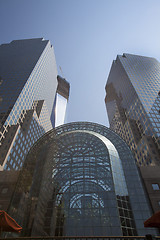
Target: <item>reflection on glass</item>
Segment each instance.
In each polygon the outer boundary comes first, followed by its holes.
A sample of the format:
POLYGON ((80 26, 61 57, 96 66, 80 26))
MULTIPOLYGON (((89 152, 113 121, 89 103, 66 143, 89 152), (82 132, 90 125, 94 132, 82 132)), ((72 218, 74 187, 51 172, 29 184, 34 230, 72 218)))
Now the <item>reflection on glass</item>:
POLYGON ((66 109, 67 105, 67 99, 62 96, 61 95, 57 93, 56 98, 55 116, 55 127, 59 126, 60 125, 64 124, 65 118, 66 109))

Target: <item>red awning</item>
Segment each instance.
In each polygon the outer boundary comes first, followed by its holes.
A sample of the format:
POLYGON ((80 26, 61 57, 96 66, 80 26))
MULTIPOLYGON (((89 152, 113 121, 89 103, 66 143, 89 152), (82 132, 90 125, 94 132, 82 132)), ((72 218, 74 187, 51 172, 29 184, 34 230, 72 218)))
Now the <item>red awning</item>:
POLYGON ((160 228, 160 211, 158 211, 158 212, 154 214, 148 219, 144 222, 144 227, 155 227, 160 228))
POLYGON ((5 211, 1 210, 0 211, 0 232, 4 231, 5 232, 20 232, 22 229, 22 227, 17 224, 15 220, 8 215, 5 211))

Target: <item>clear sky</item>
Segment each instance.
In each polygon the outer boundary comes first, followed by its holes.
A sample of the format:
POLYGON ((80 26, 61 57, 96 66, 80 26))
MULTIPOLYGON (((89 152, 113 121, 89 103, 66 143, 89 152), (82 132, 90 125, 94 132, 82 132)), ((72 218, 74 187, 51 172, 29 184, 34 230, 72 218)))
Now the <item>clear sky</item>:
POLYGON ((60 76, 59 66, 61 66, 65 79, 70 82, 71 88, 67 117, 67 122, 76 121, 90 121, 99 123, 108 126, 107 115, 104 102, 105 94, 105 86, 112 62, 116 58, 117 54, 129 53, 154 57, 160 61, 160 0, 0 0, 0 43, 8 43, 15 39, 36 38, 43 37, 50 40, 54 47, 58 69, 60 76))

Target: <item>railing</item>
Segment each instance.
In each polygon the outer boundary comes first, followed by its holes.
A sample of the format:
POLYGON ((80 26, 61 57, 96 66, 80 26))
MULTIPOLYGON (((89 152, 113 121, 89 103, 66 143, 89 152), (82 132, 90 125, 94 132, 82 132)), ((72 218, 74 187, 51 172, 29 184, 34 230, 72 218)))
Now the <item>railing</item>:
POLYGON ((35 240, 141 240, 160 240, 160 236, 157 236, 148 235, 144 236, 58 236, 53 236, 35 237, 24 237, 0 238, 2 240, 35 240))

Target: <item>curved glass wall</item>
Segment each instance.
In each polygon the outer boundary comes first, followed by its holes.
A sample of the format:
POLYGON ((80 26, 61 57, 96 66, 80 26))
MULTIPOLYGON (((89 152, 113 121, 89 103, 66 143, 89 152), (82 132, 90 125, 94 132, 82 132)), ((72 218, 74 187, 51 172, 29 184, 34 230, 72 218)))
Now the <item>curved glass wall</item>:
POLYGON ((12 217, 15 217, 19 224, 23 226, 23 235, 28 235, 85 236, 128 235, 144 235, 155 231, 151 230, 145 230, 143 226, 143 221, 150 216, 150 212, 133 157, 128 147, 119 136, 106 127, 92 123, 79 122, 75 123, 66 124, 52 130, 43 136, 34 146, 27 157, 18 182, 15 193, 13 197, 9 211, 12 217))

